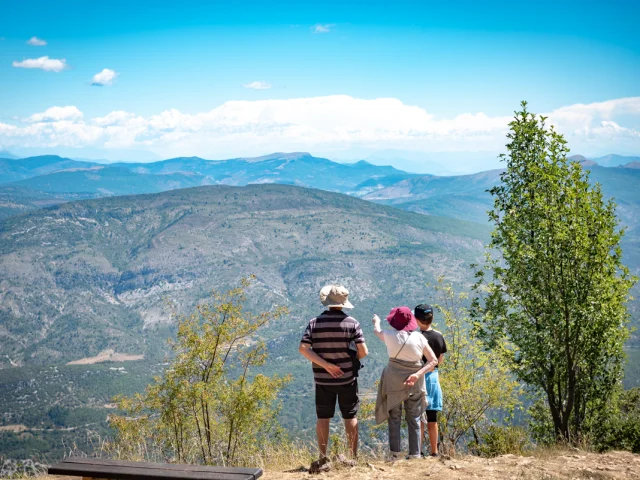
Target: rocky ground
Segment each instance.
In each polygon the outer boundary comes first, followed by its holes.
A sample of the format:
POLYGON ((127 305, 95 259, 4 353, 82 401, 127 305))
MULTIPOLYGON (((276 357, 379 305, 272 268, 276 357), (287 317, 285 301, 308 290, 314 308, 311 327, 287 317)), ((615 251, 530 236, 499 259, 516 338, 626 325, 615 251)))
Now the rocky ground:
POLYGON ((402 480, 431 478, 440 480, 455 479, 494 479, 525 480, 578 479, 640 479, 640 456, 625 452, 612 452, 604 454, 597 454, 578 451, 579 452, 543 453, 526 457, 506 455, 491 459, 467 456, 451 459, 440 459, 402 460, 394 463, 382 462, 362 463, 354 467, 344 467, 336 466, 328 471, 313 475, 301 468, 284 472, 266 471, 263 478, 267 480, 322 479, 326 478, 343 479, 393 479, 402 480))

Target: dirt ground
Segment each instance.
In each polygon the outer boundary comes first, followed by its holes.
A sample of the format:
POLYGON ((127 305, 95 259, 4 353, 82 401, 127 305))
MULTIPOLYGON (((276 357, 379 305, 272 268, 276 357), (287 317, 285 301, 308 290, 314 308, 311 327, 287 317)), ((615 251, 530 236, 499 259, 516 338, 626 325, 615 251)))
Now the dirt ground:
POLYGON ((337 467, 329 471, 314 475, 298 470, 281 472, 265 471, 264 480, 274 480, 349 479, 388 479, 401 480, 433 478, 438 480, 459 479, 497 479, 520 480, 583 479, 603 480, 608 479, 640 479, 640 456, 625 452, 612 452, 605 454, 580 452, 575 452, 524 457, 509 455, 502 456, 492 459, 468 456, 449 460, 439 459, 402 460, 394 463, 386 462, 374 462, 349 468, 337 467))
MULTIPOLYGON (((640 456, 625 452, 612 452, 605 454, 580 452, 551 453, 525 457, 507 455, 491 459, 468 456, 456 458, 450 460, 429 458, 417 460, 401 460, 394 463, 377 461, 369 463, 364 462, 352 468, 336 467, 329 471, 313 475, 307 473, 306 468, 300 468, 282 471, 266 470, 260 480, 361 480, 378 479, 401 480, 425 479, 442 480, 489 479, 520 480, 561 480, 577 479, 581 480, 640 479, 640 456)), ((81 480, 80 477, 55 476, 43 475, 30 480, 81 480)))

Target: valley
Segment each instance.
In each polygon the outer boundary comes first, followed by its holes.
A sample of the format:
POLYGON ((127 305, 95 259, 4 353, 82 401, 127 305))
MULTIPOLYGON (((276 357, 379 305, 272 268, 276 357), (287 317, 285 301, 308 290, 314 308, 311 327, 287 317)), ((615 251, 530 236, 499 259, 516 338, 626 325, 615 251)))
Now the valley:
MULTIPOLYGON (((14 459, 26 452, 41 459, 59 458, 72 443, 87 452, 110 433, 106 422, 115 395, 141 391, 162 368, 169 350, 165 340, 175 334, 173 309, 183 315, 208 298, 212 289, 223 290, 237 284, 242 275, 256 274, 257 280, 250 290, 248 309, 254 312, 286 304, 292 314, 263 331, 272 361, 265 368, 265 373, 293 374, 293 380, 280 395, 284 408, 280 423, 303 438, 313 437, 313 394, 310 368, 296 349, 307 320, 321 311, 317 294, 323 284, 337 281, 348 286, 355 307, 353 315, 361 321, 371 352, 362 371, 361 386, 370 390, 384 364, 384 347, 374 338, 370 321, 372 313, 384 314, 393 306, 428 301, 433 295, 428 285, 442 274, 460 290, 468 290, 473 281, 470 264, 481 260, 490 229, 485 216, 492 203, 487 191, 499 181, 499 170, 454 177, 416 175, 366 163, 340 164, 302 154, 277 154, 260 158, 210 162, 199 159, 175 159, 152 164, 108 165, 77 165, 59 157, 28 161, 19 174, 0 176, 0 401, 4 414, 0 422, 0 451, 14 459)), ((640 271, 640 204, 637 194, 640 177, 639 169, 590 165, 593 180, 601 183, 605 197, 616 197, 620 221, 628 228, 623 243, 626 262, 637 276, 640 271)), ((626 387, 640 385, 638 332, 629 341, 626 387)), ((638 325, 638 301, 630 304, 634 325, 638 325)))

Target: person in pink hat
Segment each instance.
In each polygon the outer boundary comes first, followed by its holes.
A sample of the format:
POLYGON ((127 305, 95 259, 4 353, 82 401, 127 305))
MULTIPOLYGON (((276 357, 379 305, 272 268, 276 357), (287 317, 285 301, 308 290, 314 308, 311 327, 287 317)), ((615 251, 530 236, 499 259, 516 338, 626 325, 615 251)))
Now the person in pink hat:
POLYGON ((389 442, 391 458, 395 460, 401 457, 401 426, 403 405, 408 428, 409 458, 420 458, 420 419, 427 406, 424 378, 425 373, 433 371, 438 363, 437 359, 427 340, 417 329, 417 322, 412 312, 407 306, 393 308, 386 319, 392 328, 388 330, 381 330, 380 319, 377 315, 373 316, 374 334, 385 343, 390 360, 382 373, 379 384, 375 410, 376 423, 379 424, 388 419, 389 442), (427 360, 426 364, 422 362, 423 355, 427 360))

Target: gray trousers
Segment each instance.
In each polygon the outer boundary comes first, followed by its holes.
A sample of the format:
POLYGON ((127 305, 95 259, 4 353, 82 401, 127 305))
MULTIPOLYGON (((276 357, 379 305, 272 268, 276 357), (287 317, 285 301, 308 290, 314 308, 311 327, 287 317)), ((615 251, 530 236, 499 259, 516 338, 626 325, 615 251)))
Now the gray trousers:
MULTIPOLYGON (((416 395, 411 395, 408 399, 404 401, 405 419, 408 426, 409 456, 420 456, 420 418, 422 414, 422 403, 420 397, 416 395)), ((402 412, 403 406, 402 404, 395 407, 389 411, 388 427, 390 452, 398 454, 401 450, 401 434, 402 412)))

